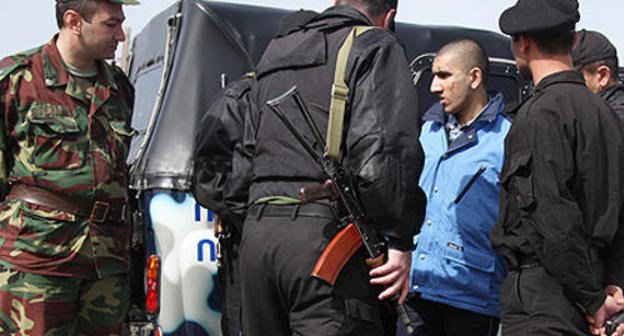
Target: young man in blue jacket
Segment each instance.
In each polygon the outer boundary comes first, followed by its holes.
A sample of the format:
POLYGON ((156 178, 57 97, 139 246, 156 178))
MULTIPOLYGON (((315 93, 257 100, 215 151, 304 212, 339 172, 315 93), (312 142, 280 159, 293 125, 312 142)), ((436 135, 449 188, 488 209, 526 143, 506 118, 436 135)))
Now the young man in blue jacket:
POLYGON ((488 95, 486 90, 489 68, 488 58, 482 47, 473 40, 463 39, 452 42, 441 49, 434 60, 431 91, 439 96, 440 102, 426 111, 420 139, 425 153, 425 162, 419 184, 428 197, 426 216, 413 254, 411 291, 417 293, 408 303, 424 320, 417 335, 496 335, 499 327, 499 288, 505 274, 504 262, 496 255, 489 242, 489 233, 498 215, 499 176, 504 158, 504 139, 512 123, 501 114, 504 104, 502 94, 488 95))

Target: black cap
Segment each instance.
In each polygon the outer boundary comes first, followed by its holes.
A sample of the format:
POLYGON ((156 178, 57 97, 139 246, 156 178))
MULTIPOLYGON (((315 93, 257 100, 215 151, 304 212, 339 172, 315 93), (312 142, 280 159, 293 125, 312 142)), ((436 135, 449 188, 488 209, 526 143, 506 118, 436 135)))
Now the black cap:
POLYGON ((617 51, 613 44, 601 33, 594 31, 588 31, 584 29, 578 32, 578 42, 572 52, 573 63, 575 68, 579 69, 586 65, 597 61, 615 58, 617 59, 617 51))
POLYGON ((572 30, 575 24, 579 21, 580 17, 577 0, 518 0, 517 4, 502 13, 499 20, 500 30, 507 34, 511 35, 544 31, 569 25, 572 30))

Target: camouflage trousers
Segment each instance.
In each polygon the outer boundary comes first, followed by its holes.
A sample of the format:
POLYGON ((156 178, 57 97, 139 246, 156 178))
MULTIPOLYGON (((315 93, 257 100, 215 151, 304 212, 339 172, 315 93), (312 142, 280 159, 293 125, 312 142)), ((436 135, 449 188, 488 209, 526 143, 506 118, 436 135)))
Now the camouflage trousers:
POLYGON ((40 336, 75 335, 121 335, 121 325, 129 307, 129 286, 126 274, 114 275, 102 279, 88 280, 83 280, 67 277, 47 276, 10 270, 0 266, 0 335, 40 336))

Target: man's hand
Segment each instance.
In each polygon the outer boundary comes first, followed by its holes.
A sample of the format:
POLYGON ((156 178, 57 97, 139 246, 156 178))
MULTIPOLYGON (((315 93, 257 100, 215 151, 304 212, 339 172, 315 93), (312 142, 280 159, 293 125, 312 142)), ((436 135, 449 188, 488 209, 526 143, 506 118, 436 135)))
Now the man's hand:
MULTIPOLYGON (((617 329, 610 335, 613 336, 623 336, 624 334, 624 324, 622 324, 617 327, 617 329)), ((603 330, 601 335, 606 335, 606 334, 603 330)), ((604 331, 604 328, 603 329, 604 331)))
MULTIPOLYGON (((610 285, 606 287, 606 293, 611 296, 613 296, 613 297, 618 305, 624 309, 624 293, 622 289, 618 286, 612 285, 610 285)), ((624 336, 624 324, 622 324, 610 335, 614 336, 624 336)))
POLYGON ((409 291, 409 274, 411 263, 412 251, 402 251, 394 249, 388 249, 388 261, 383 265, 373 269, 370 273, 371 279, 371 284, 376 285, 385 285, 386 287, 377 299, 382 300, 392 297, 396 295, 400 295, 399 304, 403 303, 409 291))
POLYGON ((624 334, 624 324, 620 325, 619 325, 615 331, 610 335, 613 336, 623 336, 624 334))
MULTIPOLYGON (((608 294, 602 306, 593 314, 586 317, 587 320, 590 324, 590 332, 595 335, 606 335, 605 328, 605 323, 607 319, 617 313, 624 308, 624 297, 621 288, 614 286, 607 286, 606 291, 608 294)), ((624 335, 624 326, 619 326, 612 335, 620 336, 624 335)))
MULTIPOLYGON (((606 327, 604 326, 600 328, 596 328, 593 324, 590 324, 590 332, 595 335, 608 336, 623 336, 624 334, 624 324, 620 324, 610 335, 606 333, 606 327)), ((589 317, 588 320, 589 322, 589 317)))
POLYGON ((607 295, 612 296, 615 300, 617 304, 624 307, 624 293, 622 289, 618 286, 614 285, 609 285, 610 286, 607 286, 605 292, 606 290, 607 295))

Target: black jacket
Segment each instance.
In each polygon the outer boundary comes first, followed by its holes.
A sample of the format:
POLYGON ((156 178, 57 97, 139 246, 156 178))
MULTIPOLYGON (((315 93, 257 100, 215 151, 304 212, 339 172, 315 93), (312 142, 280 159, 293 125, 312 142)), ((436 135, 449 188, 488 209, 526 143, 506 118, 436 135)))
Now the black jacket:
POLYGON ((501 177, 500 215, 491 233, 491 241, 496 251, 504 257, 510 268, 517 268, 524 258, 536 258, 561 284, 570 302, 590 313, 595 312, 605 300, 604 286, 608 284, 624 285, 624 238, 619 218, 622 201, 624 158, 621 121, 601 99, 586 89, 582 75, 574 71, 565 71, 548 76, 541 81, 530 98, 520 107, 505 143, 505 159, 501 177))
MULTIPOLYGON (((252 86, 255 82, 255 76, 249 76, 230 84, 218 94, 216 99, 202 118, 196 135, 194 147, 194 173, 192 177, 192 191, 197 202, 204 207, 213 211, 226 222, 232 224, 238 233, 242 233, 242 225, 247 213, 249 183, 251 179, 251 165, 252 153, 247 149, 253 147, 254 137, 249 117, 250 107, 248 95, 252 86)), ((300 28, 319 14, 313 11, 301 10, 288 15, 280 24, 275 37, 279 37, 300 28)))
MULTIPOLYGON (((356 178, 362 204, 380 232, 387 237, 393 247, 405 250, 412 246, 412 239, 423 221, 425 196, 417 185, 423 162, 423 153, 418 140, 419 131, 417 93, 412 81, 404 49, 391 33, 381 29, 373 29, 356 38, 347 65, 346 82, 350 89, 346 118, 341 161, 356 178)), ((372 25, 363 14, 349 6, 338 6, 326 10, 301 28, 271 41, 258 67, 258 84, 252 91, 252 118, 256 127, 256 144, 253 161, 253 179, 250 190, 250 201, 267 196, 283 196, 298 197, 298 190, 305 185, 319 183, 326 180, 321 168, 314 162, 280 121, 265 105, 267 101, 280 95, 296 85, 306 102, 318 127, 324 135, 326 131, 331 91, 338 50, 353 26, 372 25)), ((282 106, 290 116, 295 116, 294 106, 282 106)), ((300 118, 296 120, 301 130, 307 129, 300 118)))
POLYGON ((607 102, 620 118, 624 119, 624 84, 620 84, 604 90, 598 93, 600 97, 606 100, 607 102))
POLYGON ((226 222, 231 224, 240 234, 242 230, 242 224, 246 216, 248 189, 251 176, 251 153, 246 149, 245 145, 253 141, 253 135, 249 134, 250 127, 248 94, 255 80, 254 78, 245 78, 230 84, 218 97, 201 120, 196 137, 194 153, 194 172, 192 182, 192 189, 197 202, 204 207, 213 211, 226 222))

